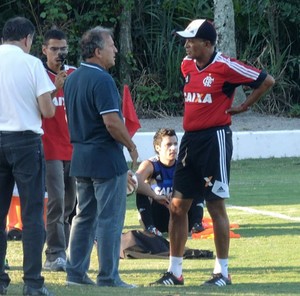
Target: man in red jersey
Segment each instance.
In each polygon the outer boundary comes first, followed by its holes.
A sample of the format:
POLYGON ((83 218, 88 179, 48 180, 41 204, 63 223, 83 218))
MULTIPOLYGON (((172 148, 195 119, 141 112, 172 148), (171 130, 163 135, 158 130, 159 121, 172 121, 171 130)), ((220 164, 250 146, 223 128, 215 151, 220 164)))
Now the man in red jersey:
POLYGON ((43 124, 44 134, 42 138, 44 147, 46 163, 46 186, 48 195, 47 214, 47 234, 46 241, 47 243, 45 269, 53 271, 65 271, 66 265, 66 249, 68 245, 69 235, 69 217, 73 210, 76 198, 75 191, 75 179, 69 176, 70 162, 72 154, 72 147, 70 140, 65 111, 63 87, 66 77, 73 72, 75 68, 64 64, 68 49, 66 36, 61 30, 55 29, 51 29, 45 33, 42 51, 46 58, 44 65, 49 76, 56 87, 56 91, 52 95, 53 102, 56 106, 56 113, 54 117, 50 119, 43 119, 43 124))
POLYGON ((173 191, 173 196, 170 208, 170 221, 169 225, 170 245, 170 258, 168 271, 158 280, 150 285, 184 285, 182 270, 183 254, 188 232, 187 221, 187 213, 194 199, 202 195, 213 222, 214 238, 216 250, 216 259, 212 277, 203 285, 224 286, 231 284, 231 278, 228 272, 229 236, 229 222, 225 205, 225 199, 229 198, 229 186, 230 164, 232 153, 232 132, 230 128, 232 115, 244 112, 257 101, 275 82, 273 78, 265 72, 246 65, 217 51, 215 47, 217 36, 214 26, 209 20, 198 19, 191 22, 185 30, 176 33, 185 40, 185 47, 187 55, 181 65, 181 70, 185 79, 184 98, 185 102, 183 124, 185 132, 181 142, 178 160, 174 178, 173 191), (235 88, 240 85, 245 85, 253 89, 243 104, 233 107, 233 103, 235 88))

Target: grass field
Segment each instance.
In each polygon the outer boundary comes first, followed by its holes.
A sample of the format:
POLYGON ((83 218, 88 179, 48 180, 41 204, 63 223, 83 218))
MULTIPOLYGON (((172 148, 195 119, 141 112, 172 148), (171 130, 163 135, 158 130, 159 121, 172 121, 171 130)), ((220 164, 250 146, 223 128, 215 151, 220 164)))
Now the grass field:
MULTIPOLYGON (((222 288, 212 288, 199 285, 210 277, 214 263, 213 259, 199 259, 185 260, 183 265, 185 281, 185 287, 148 287, 149 282, 156 280, 168 268, 168 259, 162 260, 148 260, 144 259, 132 260, 128 259, 120 261, 120 272, 123 280, 127 282, 137 284, 139 288, 129 290, 117 288, 81 287, 65 287, 65 273, 42 272, 46 279, 46 284, 57 296, 70 295, 74 296, 85 295, 131 295, 135 296, 146 295, 166 295, 170 296, 201 295, 300 295, 300 207, 299 198, 300 158, 283 158, 281 159, 268 159, 236 161, 232 163, 231 184, 231 197, 228 203, 228 212, 231 222, 239 224, 239 228, 234 231, 240 234, 241 238, 231 239, 230 260, 229 264, 233 285, 222 288)), ((22 290, 22 251, 20 242, 9 242, 8 257, 11 268, 9 272, 12 282, 9 288, 8 295, 20 295, 22 290)), ((124 231, 141 228, 138 223, 134 196, 129 196, 128 200, 125 225, 124 231)), ((215 250, 212 239, 193 240, 189 239, 187 245, 192 248, 215 250)), ((97 273, 96 254, 94 249, 89 275, 95 280, 97 273)))

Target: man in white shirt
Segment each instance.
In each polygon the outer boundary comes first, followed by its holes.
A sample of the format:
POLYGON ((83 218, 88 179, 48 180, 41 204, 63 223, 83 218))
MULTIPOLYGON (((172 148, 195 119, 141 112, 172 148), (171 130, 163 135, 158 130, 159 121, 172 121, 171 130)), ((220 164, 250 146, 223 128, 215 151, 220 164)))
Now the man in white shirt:
POLYGON ((15 181, 19 191, 22 214, 23 227, 22 231, 23 253, 23 278, 24 284, 23 295, 54 295, 44 285, 44 279, 41 275, 42 261, 42 254, 45 238, 45 229, 43 217, 45 186, 45 164, 41 138, 43 131, 41 127, 41 117, 51 118, 55 113, 55 108, 51 99, 51 93, 55 88, 48 76, 40 60, 29 54, 35 30, 34 26, 28 19, 21 17, 14 17, 5 23, 2 34, 3 43, 0 47, 0 161, 0 277, 0 295, 5 295, 10 281, 8 274, 4 270, 4 263, 7 247, 7 239, 5 231, 6 221, 15 181))

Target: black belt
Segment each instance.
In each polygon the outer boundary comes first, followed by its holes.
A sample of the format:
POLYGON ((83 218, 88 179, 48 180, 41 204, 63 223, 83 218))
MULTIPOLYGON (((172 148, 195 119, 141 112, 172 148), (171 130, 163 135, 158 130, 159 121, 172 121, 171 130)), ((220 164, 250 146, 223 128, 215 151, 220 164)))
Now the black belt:
POLYGON ((24 131, 0 131, 0 134, 7 135, 23 135, 27 134, 38 135, 38 134, 30 130, 26 130, 24 131))

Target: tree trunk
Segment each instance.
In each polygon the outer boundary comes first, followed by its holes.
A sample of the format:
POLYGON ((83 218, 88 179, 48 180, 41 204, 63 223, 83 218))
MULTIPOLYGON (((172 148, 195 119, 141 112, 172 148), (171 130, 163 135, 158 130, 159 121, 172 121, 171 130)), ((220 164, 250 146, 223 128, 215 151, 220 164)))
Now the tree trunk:
POLYGON ((131 27, 131 1, 121 1, 124 3, 120 20, 120 26, 119 43, 120 49, 119 47, 120 63, 120 81, 122 86, 125 84, 131 85, 131 74, 132 56, 132 52, 133 44, 132 46, 131 27))
MULTIPOLYGON (((214 0, 214 22, 217 32, 218 36, 217 45, 218 49, 225 54, 232 57, 236 57, 235 27, 234 14, 233 4, 232 0, 214 0)), ((245 101, 246 97, 242 87, 238 87, 235 95, 234 104, 240 104, 245 101)))

